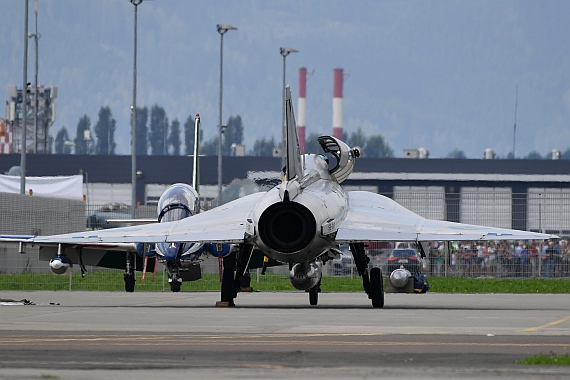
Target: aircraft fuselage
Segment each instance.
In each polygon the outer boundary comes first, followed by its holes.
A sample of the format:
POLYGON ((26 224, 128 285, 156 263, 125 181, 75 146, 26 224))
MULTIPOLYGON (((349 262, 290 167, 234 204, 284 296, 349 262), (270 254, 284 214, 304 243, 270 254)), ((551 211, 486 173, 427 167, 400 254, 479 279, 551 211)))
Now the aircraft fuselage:
POLYGON ((328 250, 336 246, 334 236, 338 226, 346 216, 348 208, 348 200, 345 192, 337 182, 331 179, 325 159, 321 156, 315 155, 306 155, 306 175, 299 180, 285 181, 268 192, 255 206, 248 221, 248 240, 257 246, 269 257, 281 262, 290 263, 300 263, 310 261, 315 259, 328 250))

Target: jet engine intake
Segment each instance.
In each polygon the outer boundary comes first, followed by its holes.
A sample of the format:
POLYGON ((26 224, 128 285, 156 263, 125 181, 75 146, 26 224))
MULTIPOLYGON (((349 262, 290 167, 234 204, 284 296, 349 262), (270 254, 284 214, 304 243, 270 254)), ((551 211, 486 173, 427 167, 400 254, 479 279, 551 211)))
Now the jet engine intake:
POLYGON ((280 202, 272 205, 267 208, 260 217, 258 225, 260 238, 270 249, 284 253, 292 253, 301 250, 311 243, 316 234, 316 222, 314 217, 307 207, 295 202, 280 202))
POLYGON ((71 261, 68 257, 64 256, 56 256, 50 260, 49 265, 50 268, 53 273, 59 275, 63 275, 69 272, 71 269, 73 265, 71 261))
POLYGON ((298 263, 294 265, 291 269, 289 273, 289 278, 291 283, 296 289, 301 290, 307 290, 312 288, 317 285, 320 281, 322 277, 322 262, 318 259, 313 261, 305 263, 298 263))

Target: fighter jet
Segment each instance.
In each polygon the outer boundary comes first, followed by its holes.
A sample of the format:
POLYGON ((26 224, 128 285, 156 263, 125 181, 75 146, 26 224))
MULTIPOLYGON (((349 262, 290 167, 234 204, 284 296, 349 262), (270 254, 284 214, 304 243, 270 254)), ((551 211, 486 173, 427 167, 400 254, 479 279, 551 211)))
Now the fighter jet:
POLYGON ((349 244, 365 292, 375 308, 384 307, 384 294, 381 269, 376 267, 369 268, 369 260, 365 252, 365 243, 373 241, 414 241, 419 243, 429 241, 550 239, 556 236, 517 230, 496 228, 425 219, 386 197, 366 191, 345 191, 340 184, 350 176, 360 152, 333 136, 321 136, 317 139, 324 152, 313 154, 301 154, 289 87, 286 87, 286 156, 282 181, 268 192, 252 194, 199 214, 176 221, 97 231, 91 231, 51 236, 37 236, 30 240, 35 244, 57 243, 60 248, 68 244, 111 243, 183 243, 236 244, 238 248, 235 260, 224 265, 220 306, 234 306, 242 276, 249 266, 254 250, 259 250, 267 257, 289 266, 289 279, 294 288, 308 292, 310 305, 317 305, 321 284, 323 264, 339 254, 340 244, 349 244))
MULTIPOLYGON (((153 279, 157 261, 165 265, 171 290, 179 293, 183 281, 195 281, 201 278, 201 262, 208 256, 218 257, 219 260, 235 251, 236 246, 220 243, 168 242, 146 243, 139 242, 111 243, 88 243, 76 242, 72 244, 40 243, 39 257, 40 261, 49 261, 49 268, 54 274, 65 275, 71 271, 74 264, 79 266, 83 277, 87 274, 86 265, 109 268, 124 269, 125 290, 132 293, 135 289, 136 277, 136 270, 143 272, 141 279, 144 280, 148 267, 153 272, 153 279)), ((136 225, 146 223, 163 223, 176 221, 193 216, 199 212, 199 196, 197 190, 199 186, 199 142, 196 138, 194 150, 192 186, 184 183, 173 184, 162 193, 157 206, 157 219, 136 219, 128 218, 116 219, 122 214, 118 212, 104 213, 96 218, 96 222, 88 218, 88 228, 111 228, 116 225, 136 225), (107 219, 110 215, 114 219, 107 219)), ((34 235, 15 236, 11 235, 0 235, 0 241, 22 242, 21 252, 25 244, 34 241, 34 235)), ((199 131, 200 121, 199 115, 195 117, 195 131, 199 131)), ((256 251, 257 262, 262 262, 263 255, 256 251)), ((266 262, 265 267, 280 265, 275 262, 266 262)), ((240 185, 234 187, 240 190, 240 185)), ((244 281, 244 287, 248 281, 244 281)))

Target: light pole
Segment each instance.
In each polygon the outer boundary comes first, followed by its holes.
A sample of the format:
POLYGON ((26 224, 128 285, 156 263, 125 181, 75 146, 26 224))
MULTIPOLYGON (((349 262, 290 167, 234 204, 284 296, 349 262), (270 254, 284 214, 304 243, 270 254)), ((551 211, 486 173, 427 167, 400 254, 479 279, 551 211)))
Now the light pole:
POLYGON ((132 167, 131 170, 131 180, 132 184, 131 193, 131 216, 134 220, 136 216, 136 207, 137 203, 136 190, 136 137, 136 120, 137 118, 136 101, 137 66, 136 62, 137 60, 137 11, 138 7, 142 2, 144 0, 129 0, 134 6, 134 43, 133 78, 133 99, 131 107, 131 160, 132 167))
POLYGON ((223 38, 224 34, 230 30, 236 30, 238 29, 230 25, 224 24, 217 24, 217 30, 220 35, 220 77, 219 100, 219 112, 218 135, 218 203, 221 204, 222 194, 222 135, 223 131, 222 120, 222 110, 223 76, 223 38))
POLYGON ((286 110, 285 103, 285 98, 286 76, 286 57, 291 53, 297 53, 298 51, 292 48, 280 47, 280 53, 283 58, 283 73, 282 96, 282 149, 281 153, 282 161, 282 167, 286 166, 285 165, 285 149, 286 149, 285 145, 286 135, 285 114, 286 110))
MULTIPOLYGON (((38 153, 38 41, 39 37, 38 30, 38 0, 35 0, 34 11, 35 9, 35 33, 29 33, 28 36, 30 38, 34 38, 35 44, 35 75, 34 98, 34 128, 35 132, 34 141, 34 153, 38 153)), ((44 154, 46 153, 44 148, 44 154)), ((47 135, 46 138, 47 141, 47 135)))
POLYGON ((29 4, 27 0, 25 2, 25 21, 24 42, 23 75, 22 98, 21 140, 20 181, 20 194, 25 194, 26 172, 26 147, 27 143, 26 139, 27 119, 27 67, 28 45, 28 12, 29 4))

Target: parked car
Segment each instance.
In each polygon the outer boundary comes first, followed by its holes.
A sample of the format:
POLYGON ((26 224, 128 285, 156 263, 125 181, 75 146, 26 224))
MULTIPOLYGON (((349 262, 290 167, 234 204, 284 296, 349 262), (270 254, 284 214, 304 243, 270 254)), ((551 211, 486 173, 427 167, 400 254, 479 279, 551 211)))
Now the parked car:
POLYGON ((331 267, 329 270, 329 274, 334 275, 345 275, 356 274, 358 273, 351 253, 348 249, 348 245, 344 245, 340 247, 343 253, 338 256, 340 257, 333 259, 330 263, 331 267))
POLYGON ((418 251, 410 248, 395 248, 390 254, 388 258, 388 262, 386 267, 388 274, 402 266, 409 271, 413 273, 422 269, 422 259, 418 251))
POLYGON ((385 275, 387 270, 386 266, 388 265, 388 260, 393 249, 368 249, 367 254, 370 259, 370 263, 371 267, 379 267, 385 275))
POLYGON ((109 219, 131 219, 130 206, 123 203, 113 202, 115 203, 107 203, 102 206, 97 208, 93 213, 87 216, 87 228, 94 229, 102 229, 120 227, 127 226, 124 224, 108 224, 107 221, 109 219))
POLYGON ((417 242, 411 241, 409 242, 396 242, 395 247, 395 249, 403 249, 407 248, 417 250, 415 251, 419 251, 419 247, 417 242))

